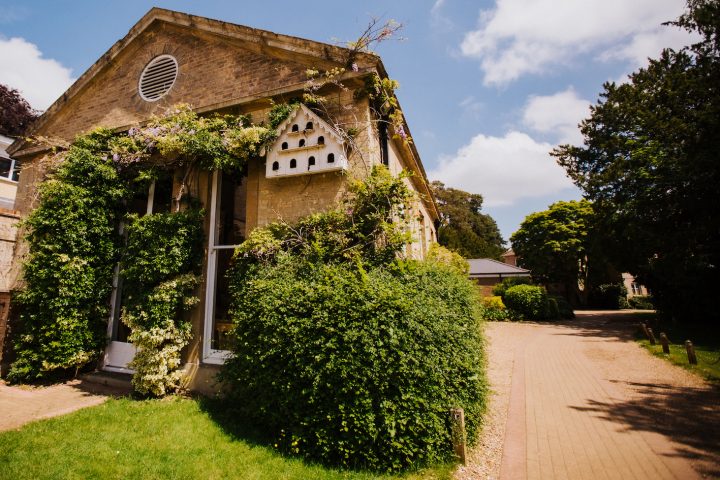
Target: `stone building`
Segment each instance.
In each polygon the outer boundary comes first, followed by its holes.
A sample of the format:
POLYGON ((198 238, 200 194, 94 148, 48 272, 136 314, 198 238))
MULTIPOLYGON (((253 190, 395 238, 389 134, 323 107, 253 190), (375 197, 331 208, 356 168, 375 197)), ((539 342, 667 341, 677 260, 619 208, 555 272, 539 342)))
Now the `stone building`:
MULTIPOLYGON (((328 107, 336 122, 356 131, 352 148, 344 144, 331 122, 302 106, 280 126, 278 140, 262 159, 249 162, 246 175, 239 179, 217 171, 200 174, 190 186, 191 193, 201 200, 206 210, 205 231, 207 240, 203 284, 197 293, 202 302, 192 311, 193 339, 183 356, 193 389, 209 389, 217 367, 225 359, 224 334, 229 328, 224 275, 234 248, 254 228, 281 219, 289 221, 332 207, 344 194, 348 178, 360 178, 368 174, 373 165, 385 163, 394 174, 409 169, 408 185, 419 194, 413 217, 413 243, 407 247, 410 255, 421 258, 436 235, 435 224, 439 216, 415 145, 394 137, 376 117, 367 96, 361 94, 370 75, 388 77, 380 57, 360 52, 354 56, 352 68, 345 68, 337 78, 345 88, 339 88, 334 81, 319 92, 336 102, 328 107)), ((199 115, 217 112, 249 115, 255 124, 266 120, 271 105, 302 97, 308 81, 308 70, 326 71, 347 66, 349 49, 158 8, 153 8, 76 81, 37 121, 32 135, 62 143, 98 125, 124 131, 179 103, 190 104, 199 115)), ((16 141, 9 150, 23 165, 15 208, 23 218, 33 209, 38 184, 46 174, 43 159, 50 155, 47 144, 16 141)), ((120 322, 117 305, 121 296, 116 290, 113 315, 108 320, 108 346, 101 368, 111 371, 128 372, 127 365, 134 354, 134 347, 126 341, 128 331, 120 322)), ((147 214, 163 210, 179 187, 177 177, 151 185, 147 200, 147 214)), ((20 260, 27 247, 20 242, 16 251, 12 281, 15 289, 21 287, 20 260)))
POLYGON ((4 340, 6 332, 10 301, 10 292, 12 280, 12 263, 17 231, 17 224, 20 216, 13 210, 19 176, 19 162, 9 156, 7 149, 13 142, 12 138, 0 134, 0 355, 3 350, 4 340))

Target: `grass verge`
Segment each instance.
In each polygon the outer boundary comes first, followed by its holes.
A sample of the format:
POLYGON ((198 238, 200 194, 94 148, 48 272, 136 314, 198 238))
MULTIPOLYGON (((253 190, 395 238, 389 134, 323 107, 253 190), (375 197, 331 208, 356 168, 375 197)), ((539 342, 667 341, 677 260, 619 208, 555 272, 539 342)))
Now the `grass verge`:
POLYGON ((111 399, 102 405, 81 410, 65 416, 31 423, 18 430, 0 433, 0 479, 157 479, 272 479, 355 480, 376 479, 435 480, 450 479, 454 466, 446 465, 398 476, 386 476, 365 472, 339 471, 281 455, 263 441, 261 432, 246 431, 215 402, 202 399, 171 398, 164 400, 135 401, 128 399, 111 399))
POLYGON ((638 336, 639 343, 653 354, 698 374, 715 383, 720 383, 720 343, 715 336, 702 328, 678 325, 679 326, 663 326, 653 328, 658 344, 653 346, 644 336, 638 336), (698 365, 689 364, 684 342, 689 339, 693 342, 698 360, 698 365), (664 354, 659 341, 661 331, 667 335, 670 343, 670 354, 664 354))

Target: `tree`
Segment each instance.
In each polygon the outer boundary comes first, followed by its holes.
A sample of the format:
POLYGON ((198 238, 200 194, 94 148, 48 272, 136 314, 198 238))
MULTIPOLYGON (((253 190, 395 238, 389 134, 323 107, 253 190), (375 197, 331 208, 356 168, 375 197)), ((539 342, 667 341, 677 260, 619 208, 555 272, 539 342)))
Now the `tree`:
POLYGON ((552 152, 574 181, 594 203, 600 224, 618 264, 649 286, 660 310, 675 318, 717 320, 718 314, 713 301, 718 285, 717 267, 720 263, 720 217, 717 213, 720 135, 720 3, 710 0, 689 0, 686 14, 670 24, 700 33, 702 41, 679 51, 665 49, 658 60, 650 60, 648 67, 633 73, 626 84, 606 83, 600 99, 580 126, 586 142, 583 148, 565 145, 552 152))
POLYGON ((33 110, 29 104, 20 94, 17 90, 0 84, 0 135, 18 136, 24 134, 31 123, 37 116, 37 112, 33 110))
POLYGON ((511 236, 512 247, 517 255, 520 266, 530 269, 535 280, 548 286, 561 285, 563 294, 572 304, 587 304, 590 292, 601 284, 619 281, 619 276, 608 264, 603 253, 597 232, 593 227, 596 216, 591 203, 585 200, 553 203, 547 210, 528 215, 522 223, 519 230, 511 236))
POLYGON ((446 187, 443 183, 436 181, 431 184, 437 200, 441 218, 441 224, 438 230, 438 240, 440 244, 458 253, 467 258, 491 258, 498 259, 504 250, 504 242, 494 219, 489 215, 480 212, 484 198, 478 194, 473 194, 457 189, 446 187))

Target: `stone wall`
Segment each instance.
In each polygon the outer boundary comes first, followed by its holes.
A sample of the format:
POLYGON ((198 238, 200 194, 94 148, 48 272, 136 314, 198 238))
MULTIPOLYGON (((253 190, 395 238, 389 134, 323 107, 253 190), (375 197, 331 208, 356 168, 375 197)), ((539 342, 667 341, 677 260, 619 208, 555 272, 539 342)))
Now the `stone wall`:
POLYGON ((4 350, 4 340, 7 334, 10 305, 10 292, 12 277, 12 263, 16 237, 17 233, 17 225, 19 218, 17 212, 0 208, 0 359, 4 350))

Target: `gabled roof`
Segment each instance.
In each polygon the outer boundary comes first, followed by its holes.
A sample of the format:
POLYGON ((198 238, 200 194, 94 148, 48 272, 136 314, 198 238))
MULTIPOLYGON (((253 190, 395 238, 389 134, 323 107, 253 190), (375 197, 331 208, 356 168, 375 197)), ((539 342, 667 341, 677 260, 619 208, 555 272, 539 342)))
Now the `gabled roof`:
POLYGON ((469 275, 471 278, 494 277, 507 277, 530 276, 530 272, 529 270, 517 267, 495 260, 487 258, 481 258, 477 259, 467 259, 470 267, 469 275))
MULTIPOLYGON (((70 101, 84 91, 100 73, 111 67, 118 55, 140 35, 158 22, 204 32, 238 42, 270 55, 279 53, 290 54, 298 60, 309 60, 320 68, 346 67, 345 63, 348 57, 349 49, 325 43, 272 32, 185 13, 154 7, 145 14, 129 31, 123 38, 119 40, 86 71, 75 82, 63 95, 59 98, 34 122, 27 136, 31 137, 42 130, 70 101)), ((365 52, 356 52, 354 60, 358 67, 357 71, 349 70, 343 73, 339 79, 346 80, 356 78, 361 81, 367 75, 374 72, 384 78, 388 76, 380 57, 374 54, 365 52)), ((422 180, 418 182, 435 217, 440 216, 427 180, 427 176, 414 143, 404 144, 408 152, 411 162, 410 168, 416 172, 422 180)), ((49 149, 49 146, 32 146, 20 138, 7 149, 9 154, 35 155, 49 149)), ((231 101, 221 104, 196 108, 199 114, 235 104, 231 101)), ((405 131, 411 136, 409 126, 405 124, 405 131)), ((129 124, 117 128, 127 128, 129 124)), ((275 93, 267 92, 270 96, 275 93)))
MULTIPOLYGON (((246 43, 269 54, 275 51, 285 51, 300 59, 310 59, 321 67, 341 66, 350 50, 343 47, 240 25, 166 9, 153 7, 133 26, 123 38, 119 40, 86 71, 35 121, 26 136, 30 136, 39 130, 74 97, 78 94, 134 40, 151 26, 159 22, 190 28, 246 43)), ((359 68, 358 72, 346 72, 345 77, 361 77, 374 70, 382 76, 388 76, 379 56, 371 53, 358 52, 355 58, 359 68)), ((24 141, 16 141, 8 151, 14 153, 22 148, 24 141)))

